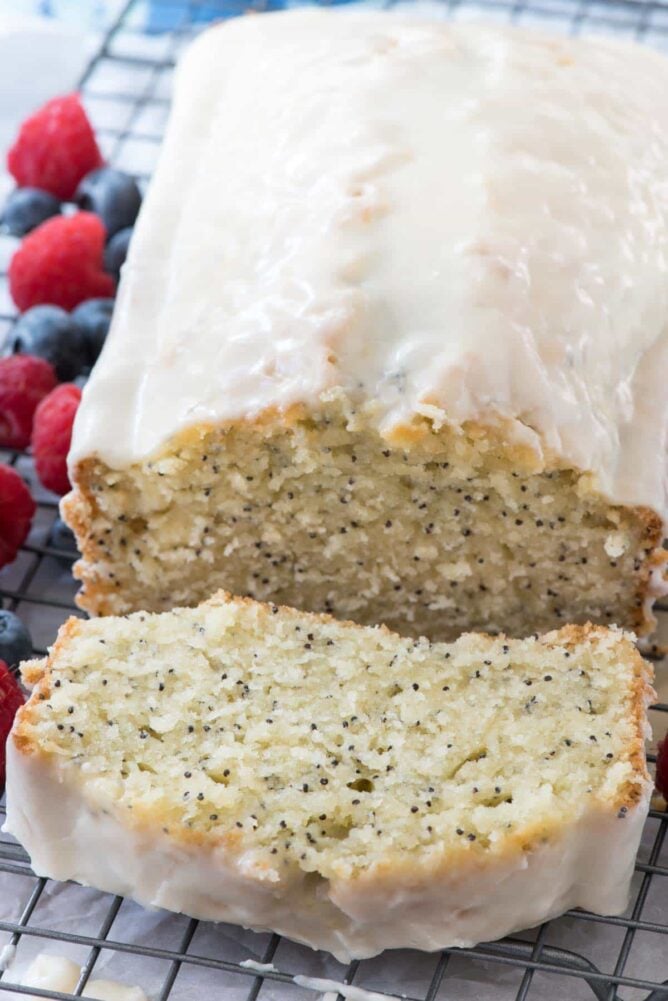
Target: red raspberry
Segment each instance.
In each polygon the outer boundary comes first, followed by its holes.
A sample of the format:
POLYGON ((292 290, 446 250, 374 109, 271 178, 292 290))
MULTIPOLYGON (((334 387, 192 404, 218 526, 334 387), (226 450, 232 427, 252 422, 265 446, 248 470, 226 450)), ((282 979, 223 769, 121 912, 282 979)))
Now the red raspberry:
POLYGON ((14 355, 0 359, 0 447, 23 449, 29 446, 34 413, 38 404, 57 384, 56 375, 51 365, 43 359, 27 355, 14 355))
POLYGON ((22 123, 16 140, 7 155, 7 167, 20 187, 34 187, 47 191, 62 200, 71 200, 80 180, 91 171, 103 165, 103 160, 92 128, 78 95, 74 93, 63 97, 52 99, 22 123))
POLYGON ((81 397, 81 390, 73 383, 65 383, 60 385, 41 401, 35 413, 32 437, 32 446, 37 473, 44 487, 62 495, 70 489, 66 460, 70 445, 73 422, 81 397))
POLYGON ((24 697, 17 680, 5 662, 0 659, 0 791, 4 785, 6 773, 5 762, 5 748, 15 715, 24 702, 24 697))
POLYGON ((4 464, 0 464, 0 567, 12 562, 28 533, 36 506, 26 485, 14 469, 4 464))
POLYGON ((668 734, 663 740, 658 742, 657 755, 655 784, 657 789, 668 803, 668 734))
POLYGON ((92 213, 80 212, 70 217, 59 216, 46 221, 24 239, 10 262, 9 271, 10 292, 17 306, 22 312, 38 304, 53 304, 69 311, 85 300, 93 298, 109 298, 113 296, 115 284, 112 278, 103 271, 103 256, 106 230, 100 220, 92 213))

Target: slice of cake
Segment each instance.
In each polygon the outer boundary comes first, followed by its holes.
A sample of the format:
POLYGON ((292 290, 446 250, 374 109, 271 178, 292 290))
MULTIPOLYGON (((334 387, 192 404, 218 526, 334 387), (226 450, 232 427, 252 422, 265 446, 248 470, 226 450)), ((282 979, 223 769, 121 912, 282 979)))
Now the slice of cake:
POLYGON ((76 423, 70 465, 74 490, 63 506, 80 546, 81 605, 97 615, 195 604, 221 587, 235 593, 446 640, 469 628, 518 635, 588 620, 649 632, 652 600, 663 584, 668 398, 668 186, 668 103, 655 100, 668 85, 668 59, 648 49, 608 41, 553 38, 512 29, 416 20, 393 12, 310 10, 235 19, 203 34, 181 65, 164 149, 134 235, 108 343, 86 389, 76 423))
POLYGON ((47 661, 28 664, 24 675, 36 688, 17 719, 8 748, 8 830, 25 845, 37 874, 84 883, 193 916, 276 931, 342 958, 370 956, 385 948, 471 945, 543 921, 576 905, 606 914, 623 911, 651 787, 643 752, 651 672, 624 634, 599 627, 575 627, 520 641, 470 634, 449 645, 401 638, 382 628, 363 627, 220 594, 195 609, 66 623, 47 661))

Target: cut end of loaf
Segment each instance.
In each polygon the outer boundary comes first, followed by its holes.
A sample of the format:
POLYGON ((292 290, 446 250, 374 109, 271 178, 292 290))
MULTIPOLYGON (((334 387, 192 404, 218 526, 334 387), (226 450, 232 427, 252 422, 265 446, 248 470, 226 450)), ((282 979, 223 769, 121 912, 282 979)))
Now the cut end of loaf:
POLYGON ((298 869, 328 877, 406 862, 437 865, 444 857, 494 855, 543 843, 591 809, 615 815, 620 821, 646 792, 649 781, 643 753, 650 672, 627 637, 618 631, 594 627, 569 627, 545 636, 518 641, 470 634, 449 645, 401 638, 382 628, 366 628, 219 594, 198 608, 67 623, 44 667, 28 705, 20 713, 12 736, 19 753, 49 757, 95 806, 122 815, 126 823, 247 855, 280 875, 298 869))
POLYGON ((217 589, 369 624, 382 623, 407 635, 450 641, 469 629, 518 636, 589 621, 650 633, 655 623, 651 608, 665 565, 660 518, 646 508, 614 505, 593 489, 591 475, 538 461, 534 453, 507 445, 500 427, 437 428, 427 420, 416 421, 389 441, 351 404, 330 404, 317 414, 270 415, 265 419, 218 426, 196 426, 165 444, 158 454, 123 469, 113 469, 91 456, 74 469, 76 488, 63 503, 63 514, 76 533, 83 557, 74 568, 83 585, 79 603, 93 614, 119 614, 144 609, 159 611, 200 602, 217 589))

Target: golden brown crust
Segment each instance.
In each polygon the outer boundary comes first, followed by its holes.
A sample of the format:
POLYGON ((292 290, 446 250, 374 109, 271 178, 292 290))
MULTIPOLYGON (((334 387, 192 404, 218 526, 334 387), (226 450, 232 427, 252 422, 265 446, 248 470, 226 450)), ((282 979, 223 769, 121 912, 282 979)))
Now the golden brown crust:
POLYGON ((39 682, 44 673, 47 663, 46 658, 39 658, 20 663, 20 672, 22 681, 27 687, 31 688, 39 682))
POLYGON ((60 628, 55 642, 46 658, 39 662, 31 661, 30 665, 40 664, 39 670, 31 666, 26 674, 27 682, 35 685, 30 698, 19 710, 15 718, 12 734, 12 738, 17 750, 23 753, 33 755, 45 755, 27 731, 34 725, 39 702, 48 698, 51 693, 51 680, 52 668, 58 657, 75 638, 81 630, 81 619, 72 615, 60 628))
MULTIPOLYGON (((487 441, 491 450, 503 453, 505 460, 516 467, 517 471, 529 475, 544 471, 548 468, 538 452, 525 444, 514 441, 513 429, 519 422, 500 417, 496 425, 487 424, 477 421, 466 421, 459 430, 462 435, 474 441, 487 441)), ((443 431, 435 429, 433 420, 424 416, 416 416, 409 422, 393 426, 383 437, 389 443, 397 447, 408 449, 419 445, 426 454, 439 452, 443 446, 443 431)), ((549 468, 554 469, 562 467, 555 461, 549 468)), ((450 425, 446 425, 448 432, 454 431, 450 425)))
MULTIPOLYGON (((627 782, 614 805, 615 810, 624 806, 628 808, 637 803, 641 797, 643 784, 651 779, 647 766, 645 751, 645 737, 647 721, 647 707, 657 697, 653 687, 654 671, 652 665, 643 659, 638 650, 625 634, 618 634, 617 645, 625 657, 631 657, 633 670, 633 681, 626 705, 630 718, 633 722, 635 733, 628 757, 635 775, 635 781, 627 782)), ((603 627, 588 623, 583 625, 570 624, 557 631, 540 638, 540 642, 545 642, 549 645, 559 645, 571 650, 587 642, 610 635, 610 631, 603 627)))
POLYGON ((630 509, 642 527, 642 536, 647 555, 647 559, 637 574, 637 585, 635 593, 636 606, 633 612, 632 627, 638 636, 646 636, 652 632, 656 624, 654 617, 649 609, 647 600, 651 593, 651 578, 654 572, 661 569, 664 580, 668 578, 668 550, 663 548, 663 523, 658 514, 647 507, 637 507, 630 509))

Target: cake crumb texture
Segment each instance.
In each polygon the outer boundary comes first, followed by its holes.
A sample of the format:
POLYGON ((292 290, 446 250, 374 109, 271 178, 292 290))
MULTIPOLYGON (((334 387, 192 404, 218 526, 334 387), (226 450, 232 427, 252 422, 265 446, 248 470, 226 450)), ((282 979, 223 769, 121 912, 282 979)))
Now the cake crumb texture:
MULTIPOLYGON (((439 864, 439 860, 494 857, 512 851, 528 851, 596 809, 620 819, 644 798, 648 780, 643 751, 650 672, 627 638, 615 630, 569 627, 541 638, 518 641, 469 634, 449 645, 401 638, 382 628, 366 628, 219 595, 198 608, 86 621, 72 619, 63 629, 27 707, 20 711, 13 738, 17 751, 56 763, 66 784, 75 784, 89 803, 123 818, 123 824, 164 831, 187 843, 219 845, 234 856, 249 852, 283 877, 296 869, 328 878, 354 875, 388 865, 439 864)), ((35 682, 40 671, 32 661, 29 680, 35 682)))
POLYGON ((216 588, 368 624, 383 623, 401 633, 443 641, 470 629, 519 635, 587 621, 618 625, 646 634, 656 623, 650 609, 665 559, 660 519, 647 509, 614 505, 600 495, 590 477, 552 461, 537 464, 532 454, 506 444, 502 428, 436 429, 428 419, 413 423, 388 442, 356 408, 336 402, 319 412, 216 427, 200 426, 177 438, 152 458, 115 470, 94 457, 82 463, 75 472, 76 489, 64 502, 64 514, 76 532, 83 557, 74 568, 83 585, 79 604, 94 614, 116 614, 143 609, 160 611, 205 600, 216 588))

